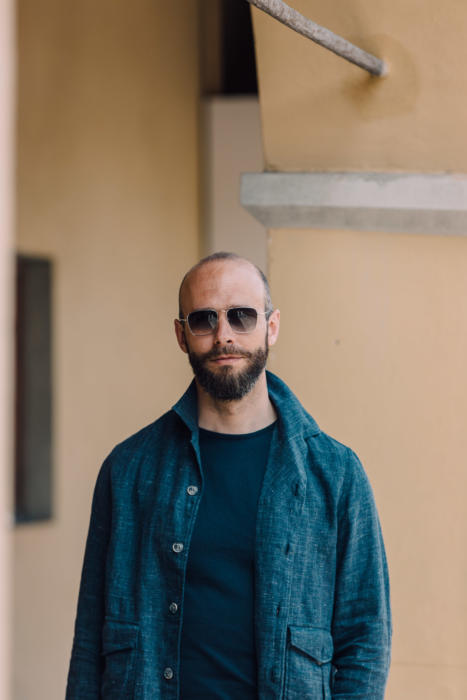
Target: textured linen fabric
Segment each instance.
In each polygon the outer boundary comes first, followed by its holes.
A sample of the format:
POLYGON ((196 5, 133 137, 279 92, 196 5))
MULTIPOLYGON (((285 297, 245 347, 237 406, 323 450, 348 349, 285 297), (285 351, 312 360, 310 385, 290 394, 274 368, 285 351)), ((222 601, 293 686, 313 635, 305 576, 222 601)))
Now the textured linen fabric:
POLYGON ((254 624, 254 565, 256 520, 258 501, 274 428, 273 424, 263 429, 247 434, 223 434, 200 429, 200 450, 204 479, 204 488, 190 544, 185 583, 180 665, 181 700, 257 700, 257 675, 254 624))
MULTIPOLYGON (((359 460, 351 450, 325 434, 281 380, 267 372, 268 391, 279 416, 258 504, 255 556, 255 621, 259 700, 383 699, 389 664, 391 631, 388 576, 382 536, 371 489, 359 460)), ((196 387, 193 382, 178 403, 165 415, 116 447, 105 461, 97 478, 84 560, 66 696, 68 700, 179 698, 179 658, 186 564, 190 541, 203 487, 203 476, 200 461, 196 387), (171 612, 172 602, 177 605, 176 615, 171 612)))

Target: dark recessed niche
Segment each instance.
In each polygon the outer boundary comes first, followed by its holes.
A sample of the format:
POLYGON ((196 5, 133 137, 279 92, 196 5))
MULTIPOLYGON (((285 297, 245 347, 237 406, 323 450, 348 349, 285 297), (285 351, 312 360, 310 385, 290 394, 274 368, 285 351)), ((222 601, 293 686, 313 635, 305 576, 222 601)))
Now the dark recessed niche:
POLYGON ((255 50, 250 5, 246 0, 201 0, 199 6, 201 89, 202 95, 245 95, 258 93, 255 50))
POLYGON ((222 94, 257 94, 258 90, 253 30, 249 3, 244 0, 223 0, 222 5, 222 94))
POLYGON ((52 340, 51 333, 52 265, 49 260, 20 255, 17 259, 16 300, 16 385, 15 408, 15 519, 18 524, 52 518, 52 340))

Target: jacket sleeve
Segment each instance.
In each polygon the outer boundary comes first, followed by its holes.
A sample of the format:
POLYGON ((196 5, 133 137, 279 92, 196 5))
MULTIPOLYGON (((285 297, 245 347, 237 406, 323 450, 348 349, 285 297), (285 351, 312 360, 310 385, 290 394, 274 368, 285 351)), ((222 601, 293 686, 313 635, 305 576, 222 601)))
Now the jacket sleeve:
POLYGON ((332 694, 333 700, 356 698, 370 700, 383 700, 390 661, 391 625, 388 572, 381 530, 371 488, 360 462, 354 453, 348 450, 348 467, 339 502, 336 580, 332 633, 334 642, 334 654, 333 663, 335 670, 332 694))
POLYGON ((105 460, 99 473, 94 491, 89 529, 87 538, 80 586, 73 644, 67 684, 66 700, 99 700, 100 690, 102 669, 101 640, 104 610, 105 571, 107 547, 110 533, 111 511, 109 461, 105 460))

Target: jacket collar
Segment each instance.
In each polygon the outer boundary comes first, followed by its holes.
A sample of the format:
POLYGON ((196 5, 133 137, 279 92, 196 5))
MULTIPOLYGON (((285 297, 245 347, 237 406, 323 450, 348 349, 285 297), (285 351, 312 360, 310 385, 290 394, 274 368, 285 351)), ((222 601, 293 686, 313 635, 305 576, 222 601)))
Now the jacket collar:
MULTIPOLYGON (((271 372, 266 371, 268 390, 270 398, 275 407, 283 427, 284 434, 290 439, 299 435, 305 438, 321 433, 317 423, 303 407, 295 395, 284 382, 271 372)), ((184 394, 173 407, 173 409, 190 430, 192 434, 197 433, 198 429, 197 391, 194 379, 184 394)))

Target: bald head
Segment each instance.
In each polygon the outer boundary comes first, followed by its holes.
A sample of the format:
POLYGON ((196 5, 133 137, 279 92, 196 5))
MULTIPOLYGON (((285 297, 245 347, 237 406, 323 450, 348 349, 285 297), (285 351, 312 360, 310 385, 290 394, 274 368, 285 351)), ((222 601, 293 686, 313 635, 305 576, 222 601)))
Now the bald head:
POLYGON ((190 295, 189 292, 191 285, 196 283, 197 272, 206 266, 218 264, 223 262, 238 265, 239 269, 247 267, 258 277, 262 285, 264 292, 264 307, 266 312, 271 312, 273 309, 268 281, 262 270, 247 259, 233 253, 227 252, 218 252, 206 257, 202 259, 186 273, 181 283, 179 290, 179 318, 183 319, 186 312, 185 307, 186 297, 190 295))

